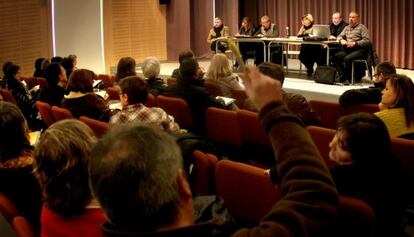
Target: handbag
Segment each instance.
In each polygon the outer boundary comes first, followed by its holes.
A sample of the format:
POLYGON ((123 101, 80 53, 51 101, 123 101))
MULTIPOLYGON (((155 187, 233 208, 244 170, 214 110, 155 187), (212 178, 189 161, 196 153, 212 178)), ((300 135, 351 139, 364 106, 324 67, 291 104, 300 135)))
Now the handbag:
POLYGON ((336 68, 335 67, 327 66, 318 66, 315 71, 314 76, 314 80, 316 83, 329 84, 334 84, 339 81, 339 74, 336 68))

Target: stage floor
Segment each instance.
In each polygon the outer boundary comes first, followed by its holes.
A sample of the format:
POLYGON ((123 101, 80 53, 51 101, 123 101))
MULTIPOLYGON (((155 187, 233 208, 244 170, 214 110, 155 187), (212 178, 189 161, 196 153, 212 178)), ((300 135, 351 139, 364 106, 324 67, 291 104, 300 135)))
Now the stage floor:
MULTIPOLYGON (((354 85, 328 85, 316 83, 310 78, 306 78, 306 72, 303 65, 302 67, 302 71, 300 71, 299 61, 296 59, 289 59, 289 73, 286 75, 284 84, 283 89, 288 92, 292 92, 301 94, 307 98, 307 100, 321 100, 337 102, 340 95, 345 91, 350 89, 365 88, 369 87, 371 85, 371 81, 367 78, 362 79, 363 83, 354 85)), ((171 76, 173 70, 179 66, 178 62, 163 62, 161 65, 161 70, 160 74, 162 78, 166 78, 171 76)), ((414 77, 414 71, 408 70, 397 69, 397 72, 400 73, 407 74, 412 80, 414 77)), ((200 66, 207 70, 209 65, 209 61, 203 61, 199 61, 200 66)), ((248 60, 248 64, 252 64, 252 60, 248 60)))

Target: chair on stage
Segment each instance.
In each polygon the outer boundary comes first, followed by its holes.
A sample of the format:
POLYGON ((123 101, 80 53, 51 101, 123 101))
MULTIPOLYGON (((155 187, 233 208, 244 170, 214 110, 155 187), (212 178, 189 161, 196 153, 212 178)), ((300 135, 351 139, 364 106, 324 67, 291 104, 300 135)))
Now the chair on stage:
POLYGON ((67 109, 56 106, 52 106, 52 112, 54 117, 56 121, 58 121, 66 119, 70 119, 74 118, 74 117, 71 112, 67 109))
POLYGON ((356 59, 352 61, 351 73, 351 84, 354 84, 355 80, 355 64, 358 63, 363 64, 368 74, 369 79, 372 81, 372 68, 376 66, 379 62, 379 59, 374 46, 372 42, 370 42, 368 46, 368 50, 366 58, 362 59, 356 59))
POLYGON ((101 137, 110 129, 111 125, 108 123, 97 120, 84 116, 80 116, 79 120, 83 122, 89 126, 94 132, 96 136, 96 137, 100 138, 101 137))
POLYGON ((40 114, 42 119, 48 127, 52 125, 56 121, 53 115, 51 107, 48 103, 43 102, 39 101, 36 101, 35 104, 40 114))

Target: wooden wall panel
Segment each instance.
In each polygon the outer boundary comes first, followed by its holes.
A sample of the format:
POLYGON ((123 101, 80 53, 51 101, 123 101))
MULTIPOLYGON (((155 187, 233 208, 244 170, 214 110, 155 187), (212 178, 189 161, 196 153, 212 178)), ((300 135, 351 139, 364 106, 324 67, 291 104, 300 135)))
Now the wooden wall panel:
POLYGON ((130 0, 108 0, 104 2, 104 29, 105 61, 106 71, 109 72, 111 67, 116 66, 121 57, 131 56, 139 63, 149 56, 154 56, 161 60, 167 60, 166 13, 167 6, 159 4, 159 1, 149 0, 142 0, 138 1, 130 0))
POLYGON ((36 58, 42 57, 49 58, 52 53, 51 18, 50 1, 30 0, 0 0, 0 65, 7 61, 11 61, 21 66, 21 71, 22 75, 32 75, 34 70, 34 62, 36 58))

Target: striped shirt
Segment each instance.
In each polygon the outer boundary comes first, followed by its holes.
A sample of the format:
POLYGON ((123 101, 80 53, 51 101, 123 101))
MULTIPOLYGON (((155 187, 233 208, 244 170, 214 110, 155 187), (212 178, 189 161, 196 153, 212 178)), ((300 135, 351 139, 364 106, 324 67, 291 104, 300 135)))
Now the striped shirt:
POLYGON ((362 24, 356 24, 358 25, 354 26, 347 25, 341 33, 339 34, 338 39, 344 39, 348 41, 352 41, 357 43, 355 44, 361 47, 365 47, 368 46, 370 42, 369 39, 369 33, 367 28, 362 24))

